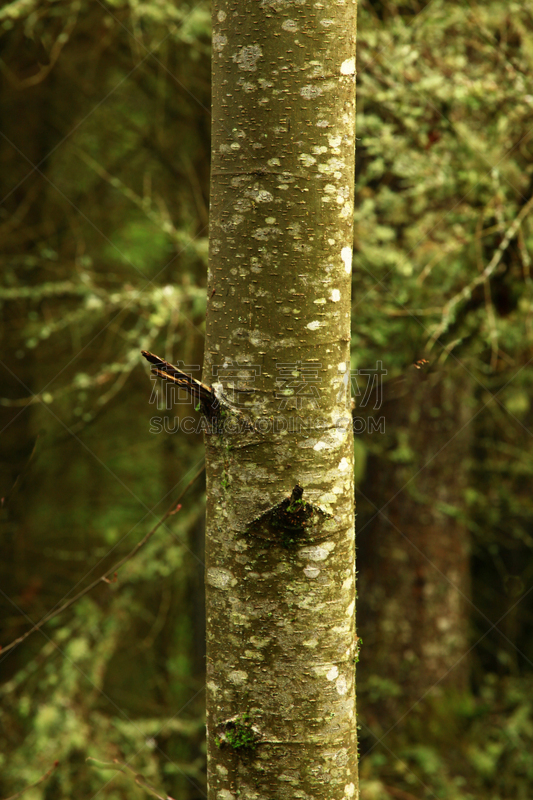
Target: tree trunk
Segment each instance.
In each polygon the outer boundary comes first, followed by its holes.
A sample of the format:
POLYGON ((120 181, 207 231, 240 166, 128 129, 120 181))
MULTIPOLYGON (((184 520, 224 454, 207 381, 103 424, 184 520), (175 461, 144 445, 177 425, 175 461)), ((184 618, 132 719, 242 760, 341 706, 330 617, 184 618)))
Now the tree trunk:
POLYGON ((222 405, 212 412, 206 438, 207 504, 206 546, 208 778, 209 798, 350 798, 358 795, 354 665, 356 659, 354 565, 353 446, 346 375, 349 368, 354 153, 355 3, 305 4, 217 2, 213 9, 213 143, 207 327, 204 380, 213 385, 222 405))
POLYGON ((362 514, 371 518, 368 523, 362 520, 359 553, 362 565, 359 587, 361 592, 360 629, 365 651, 372 652, 372 660, 361 664, 361 679, 365 686, 364 695, 365 716, 370 723, 386 729, 429 692, 433 698, 445 688, 461 693, 468 688, 469 666, 468 652, 469 542, 468 530, 462 520, 471 436, 469 395, 470 387, 461 374, 440 378, 435 375, 422 383, 413 372, 403 397, 386 402, 383 408, 388 434, 397 441, 387 460, 371 458, 362 492, 373 506, 362 514))

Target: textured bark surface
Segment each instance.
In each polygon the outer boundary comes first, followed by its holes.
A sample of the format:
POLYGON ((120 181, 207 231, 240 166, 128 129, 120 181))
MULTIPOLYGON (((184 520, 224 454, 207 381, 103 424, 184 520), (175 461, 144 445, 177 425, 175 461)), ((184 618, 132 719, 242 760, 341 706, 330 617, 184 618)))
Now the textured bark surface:
POLYGON ((415 375, 403 396, 384 404, 387 431, 393 434, 397 443, 404 441, 404 456, 398 460, 399 450, 385 463, 372 459, 362 493, 379 509, 384 509, 367 525, 362 522, 358 553, 363 567, 360 574, 360 631, 365 649, 372 653, 371 663, 361 665, 362 680, 366 684, 370 674, 379 676, 382 689, 372 683, 365 704, 368 719, 388 729, 399 717, 430 691, 432 697, 446 688, 462 693, 468 686, 469 664, 468 656, 469 540, 467 527, 461 522, 471 439, 469 390, 461 375, 445 379, 432 376, 422 384, 415 375))
POLYGON ((222 399, 217 432, 206 433, 207 479, 207 534, 206 541, 208 769, 209 797, 218 800, 292 798, 346 798, 358 796, 354 663, 356 658, 353 481, 353 447, 348 392, 354 155, 355 3, 218 2, 213 7, 213 146, 207 329, 204 377, 222 399))

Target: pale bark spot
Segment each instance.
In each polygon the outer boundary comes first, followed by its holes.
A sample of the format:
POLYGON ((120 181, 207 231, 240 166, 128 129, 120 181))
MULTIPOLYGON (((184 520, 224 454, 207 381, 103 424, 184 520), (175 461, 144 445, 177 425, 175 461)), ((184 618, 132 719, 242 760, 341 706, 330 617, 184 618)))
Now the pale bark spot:
POLYGON ((353 615, 355 607, 355 600, 353 600, 349 605, 346 610, 345 615, 348 617, 354 616, 353 615))
POLYGON ((227 38, 224 34, 214 33, 212 39, 213 47, 216 52, 221 52, 227 43, 227 38))
POLYGON ((346 372, 346 362, 340 362, 338 365, 338 371, 343 373, 346 372))
POLYGON ((315 579, 320 573, 320 569, 313 567, 308 566, 303 569, 305 575, 310 579, 315 579))
POLYGON ((216 767, 217 771, 222 777, 226 777, 228 775, 228 771, 226 767, 221 764, 217 764, 216 767))
POLYGON ((233 60, 241 70, 248 71, 257 71, 257 61, 262 55, 262 50, 260 46, 256 45, 250 45, 248 46, 244 46, 239 49, 238 53, 233 56, 233 60))
POLYGON ((247 196, 252 198, 255 202, 260 203, 272 202, 274 198, 270 192, 266 190, 253 190, 246 192, 247 196))
POLYGON ((349 203, 346 203, 343 207, 340 213, 341 218, 345 218, 350 217, 352 212, 351 207, 349 203))
POLYGON ((344 161, 340 159, 336 158, 330 158, 327 163, 320 163, 317 168, 320 173, 327 174, 332 174, 335 179, 339 180, 342 176, 342 171, 341 171, 344 167, 344 161))
POLYGON ((323 441, 319 441, 314 445, 313 450, 320 452, 320 451, 325 449, 329 449, 327 444, 323 441))
POLYGON ((340 676, 336 682, 336 689, 338 694, 342 696, 342 695, 346 694, 348 688, 347 684, 346 679, 344 676, 340 676))
POLYGON ((247 184, 248 180, 248 176, 244 175, 240 175, 232 177, 231 182, 231 186, 238 188, 247 184))
POLYGON ((355 74, 355 58, 351 58, 346 60, 341 64, 340 71, 342 75, 351 75, 355 74))
POLYGON ((229 681, 235 685, 242 685, 246 683, 248 678, 248 673, 242 670, 235 670, 229 672, 227 677, 229 681))
POLYGON ((265 228, 257 228, 253 235, 254 238, 261 241, 266 241, 271 236, 278 236, 281 234, 281 230, 279 228, 271 227, 265 228))
POLYGON ((343 457, 339 463, 338 468, 339 471, 343 472, 349 469, 350 467, 348 460, 344 457, 343 457))
POLYGON ((344 263, 346 273, 350 273, 352 268, 352 260, 353 254, 352 247, 344 247, 341 251, 341 257, 344 263))
POLYGON ((245 658, 252 660, 258 661, 259 662, 264 660, 264 655, 260 652, 256 650, 255 651, 249 650, 245 650, 244 652, 245 658))
POLYGON ((272 158, 268 160, 267 164, 270 166, 280 166, 280 160, 277 158, 272 158))
POLYGON ((230 791, 225 789, 220 789, 222 790, 218 791, 216 796, 218 800, 235 800, 235 795, 231 792, 230 791))
POLYGON ((294 785, 298 785, 299 782, 297 778, 294 776, 283 773, 278 776, 278 780, 293 784, 294 785))
POLYGON ((207 582, 216 588, 223 589, 228 589, 236 583, 231 572, 228 570, 217 568, 210 568, 207 572, 207 582))
POLYGON ((270 643, 271 639, 271 637, 267 637, 261 638, 254 636, 250 637, 250 641, 254 646, 258 648, 262 648, 266 646, 270 643))
POLYGON ((332 542, 326 542, 320 545, 304 547, 299 550, 299 556, 313 561, 323 561, 327 559, 331 551, 335 548, 335 544, 332 542))
POLYGON ((316 163, 316 159, 312 156, 308 154, 300 154, 299 159, 303 165, 307 167, 314 165, 316 163))
POLYGON ((336 136, 332 136, 328 137, 328 140, 330 147, 334 148, 338 148, 340 145, 342 141, 342 137, 339 135, 334 135, 336 136))
POLYGON ((322 323, 319 321, 311 321, 306 327, 310 330, 315 330, 321 327, 322 323))
POLYGON ((333 289, 331 293, 330 298, 333 302, 337 302, 339 301, 341 297, 340 292, 338 289, 333 289))
POLYGON ((353 783, 348 783, 350 784, 345 785, 344 790, 346 797, 351 797, 354 795, 355 791, 355 787, 353 783))
POLYGON ((222 10, 219 10, 217 16, 218 21, 221 22, 225 21, 226 17, 226 12, 222 10))
POLYGON ((318 639, 312 638, 314 639, 305 640, 302 645, 310 648, 314 648, 317 647, 318 643, 318 639))
POLYGON ((314 304, 317 304, 322 305, 326 303, 326 299, 324 298, 321 298, 314 300, 314 304))
POLYGON ((327 681, 331 681, 335 680, 338 676, 338 670, 337 666, 333 666, 326 674, 327 681))
POLYGON ((336 495, 333 493, 328 492, 320 496, 320 502, 323 504, 332 504, 336 503, 338 499, 336 495))
POLYGON ((295 20, 290 19, 286 19, 282 24, 282 29, 289 32, 295 32, 299 30, 299 28, 295 20))
POLYGON ((252 201, 247 198, 239 198, 233 205, 234 210, 240 212, 245 212, 249 211, 252 207, 252 201))
POLYGON ((300 95, 305 99, 309 100, 322 95, 323 91, 321 87, 312 85, 308 85, 300 88, 300 95))

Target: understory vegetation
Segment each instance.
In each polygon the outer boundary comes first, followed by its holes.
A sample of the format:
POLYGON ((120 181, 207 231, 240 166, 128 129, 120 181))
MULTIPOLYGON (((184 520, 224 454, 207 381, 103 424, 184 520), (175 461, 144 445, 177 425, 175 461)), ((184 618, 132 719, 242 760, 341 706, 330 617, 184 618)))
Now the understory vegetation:
MULTIPOLYGON (((3 88, 0 157, 3 185, 0 207, 1 287, 0 481, 2 546, 0 597, 3 647, 108 570, 111 576, 20 644, 0 655, 0 797, 8 797, 28 786, 27 800, 146 797, 152 791, 181 800, 205 798, 203 549, 205 485, 201 471, 167 521, 113 577, 113 566, 136 546, 202 468, 203 444, 200 433, 149 433, 152 419, 199 415, 182 397, 169 411, 160 385, 150 379, 139 350, 155 352, 201 380, 206 291, 210 144, 210 9, 208 3, 155 0, 14 0, 0 8, 0 71, 3 88)), ((460 466, 443 461, 443 468, 465 471, 460 503, 440 509, 467 531, 469 553, 468 690, 437 684, 411 708, 392 716, 403 682, 375 672, 372 649, 365 650, 365 616, 357 620, 362 643, 358 678, 362 797, 369 799, 525 800, 533 795, 533 460, 532 456, 533 232, 533 2, 362 2, 359 7, 357 57, 358 87, 352 357, 353 371, 382 363, 391 386, 421 357, 428 359, 430 374, 452 383, 471 411, 469 455, 460 466)), ((358 500, 358 526, 373 528, 372 486, 390 466, 414 471, 413 438, 421 423, 414 412, 408 424, 356 436, 356 482, 365 492, 358 500)), ((438 500, 416 495, 419 507, 438 500)), ((383 588, 393 603, 394 584, 383 588)), ((435 406, 429 417, 448 413, 435 406)))

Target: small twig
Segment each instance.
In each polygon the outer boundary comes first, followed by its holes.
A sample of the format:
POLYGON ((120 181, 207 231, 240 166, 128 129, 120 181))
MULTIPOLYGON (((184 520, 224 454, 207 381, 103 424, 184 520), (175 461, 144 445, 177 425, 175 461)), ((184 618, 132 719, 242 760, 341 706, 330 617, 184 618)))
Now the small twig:
POLYGON ((522 221, 532 208, 533 204, 533 195, 522 208, 517 216, 507 230, 500 244, 489 263, 479 275, 446 303, 443 309, 441 322, 437 327, 429 342, 429 348, 431 348, 439 338, 447 329, 451 323, 452 313, 456 306, 462 301, 470 298, 475 288, 487 280, 495 270, 499 264, 505 251, 516 234, 522 221))
POLYGON ((50 612, 28 631, 3 648, 0 647, 0 652, 3 654, 12 649, 26 639, 34 632, 38 630, 47 622, 58 615, 62 613, 84 596, 90 592, 98 585, 102 582, 109 583, 115 583, 117 579, 117 572, 125 563, 133 558, 146 544, 149 540, 169 517, 177 513, 181 508, 180 501, 192 485, 202 473, 205 467, 203 466, 195 475, 183 490, 179 497, 156 524, 130 552, 101 576, 90 584, 88 586, 58 608, 50 612))
POLYGON ((15 794, 10 796, 9 798, 5 798, 5 800, 16 800, 28 791, 36 787, 40 784, 47 780, 59 764, 59 761, 55 761, 52 767, 34 783, 27 786, 15 794))
POLYGON ((434 316, 442 313, 442 307, 428 307, 426 308, 416 308, 412 309, 406 308, 402 309, 394 308, 384 309, 384 313, 389 317, 416 316, 434 316))
POLYGON ((76 9, 68 19, 62 31, 56 39, 51 49, 47 64, 41 65, 39 70, 36 74, 25 79, 21 80, 8 68, 3 61, 0 61, 0 67, 5 74, 9 82, 18 90, 34 86, 40 83, 46 78, 53 68, 59 57, 64 46, 69 41, 70 36, 74 29, 78 18, 78 12, 76 9))
POLYGON ((177 229, 173 223, 171 216, 160 198, 155 197, 153 203, 150 195, 140 196, 132 190, 118 178, 109 173, 95 160, 81 149, 74 146, 79 157, 104 180, 120 192, 143 211, 145 215, 165 233, 181 246, 190 246, 194 247, 195 243, 193 238, 182 230, 177 229), (158 211, 154 209, 154 204, 159 206, 158 211))
POLYGON ((7 495, 0 498, 0 507, 4 507, 6 503, 10 496, 14 493, 18 486, 22 478, 26 472, 29 466, 35 455, 40 434, 39 433, 36 437, 32 450, 25 464, 22 468, 15 480, 10 490, 7 495))
MULTIPOLYGON (((415 282, 419 285, 422 284, 433 268, 433 267, 449 254, 470 244, 470 238, 464 238, 450 245, 444 245, 429 261, 424 267, 415 282)), ((500 225, 497 224, 483 230, 481 234, 481 238, 487 237, 496 231, 500 231, 500 225)))
POLYGON ((113 759, 113 762, 109 762, 101 761, 92 757, 90 757, 85 760, 92 762, 101 767, 108 769, 113 769, 122 772, 123 774, 130 773, 137 785, 145 789, 150 794, 160 800, 174 800, 168 794, 162 795, 150 784, 146 780, 141 774, 136 772, 127 764, 121 762, 117 759, 113 759))
POLYGON ((398 800, 418 800, 415 796, 410 793, 400 789, 390 786, 383 784, 383 788, 387 791, 387 793, 394 797, 398 798, 398 800))
MULTIPOLYGON (((527 288, 530 300, 532 296, 532 282, 530 270, 531 264, 531 258, 527 250, 527 248, 522 227, 519 228, 518 235, 518 243, 522 264, 524 281, 527 288)), ((532 331, 531 320, 531 302, 526 317, 526 329, 528 334, 528 338, 531 338, 532 331)))
MULTIPOLYGON (((489 326, 491 346, 491 369, 495 370, 498 358, 498 333, 495 313, 491 295, 490 278, 484 279, 484 286, 485 304, 489 326)), ((478 270, 481 274, 483 271, 483 259, 481 241, 483 219, 483 215, 480 214, 476 228, 476 251, 478 270)))

